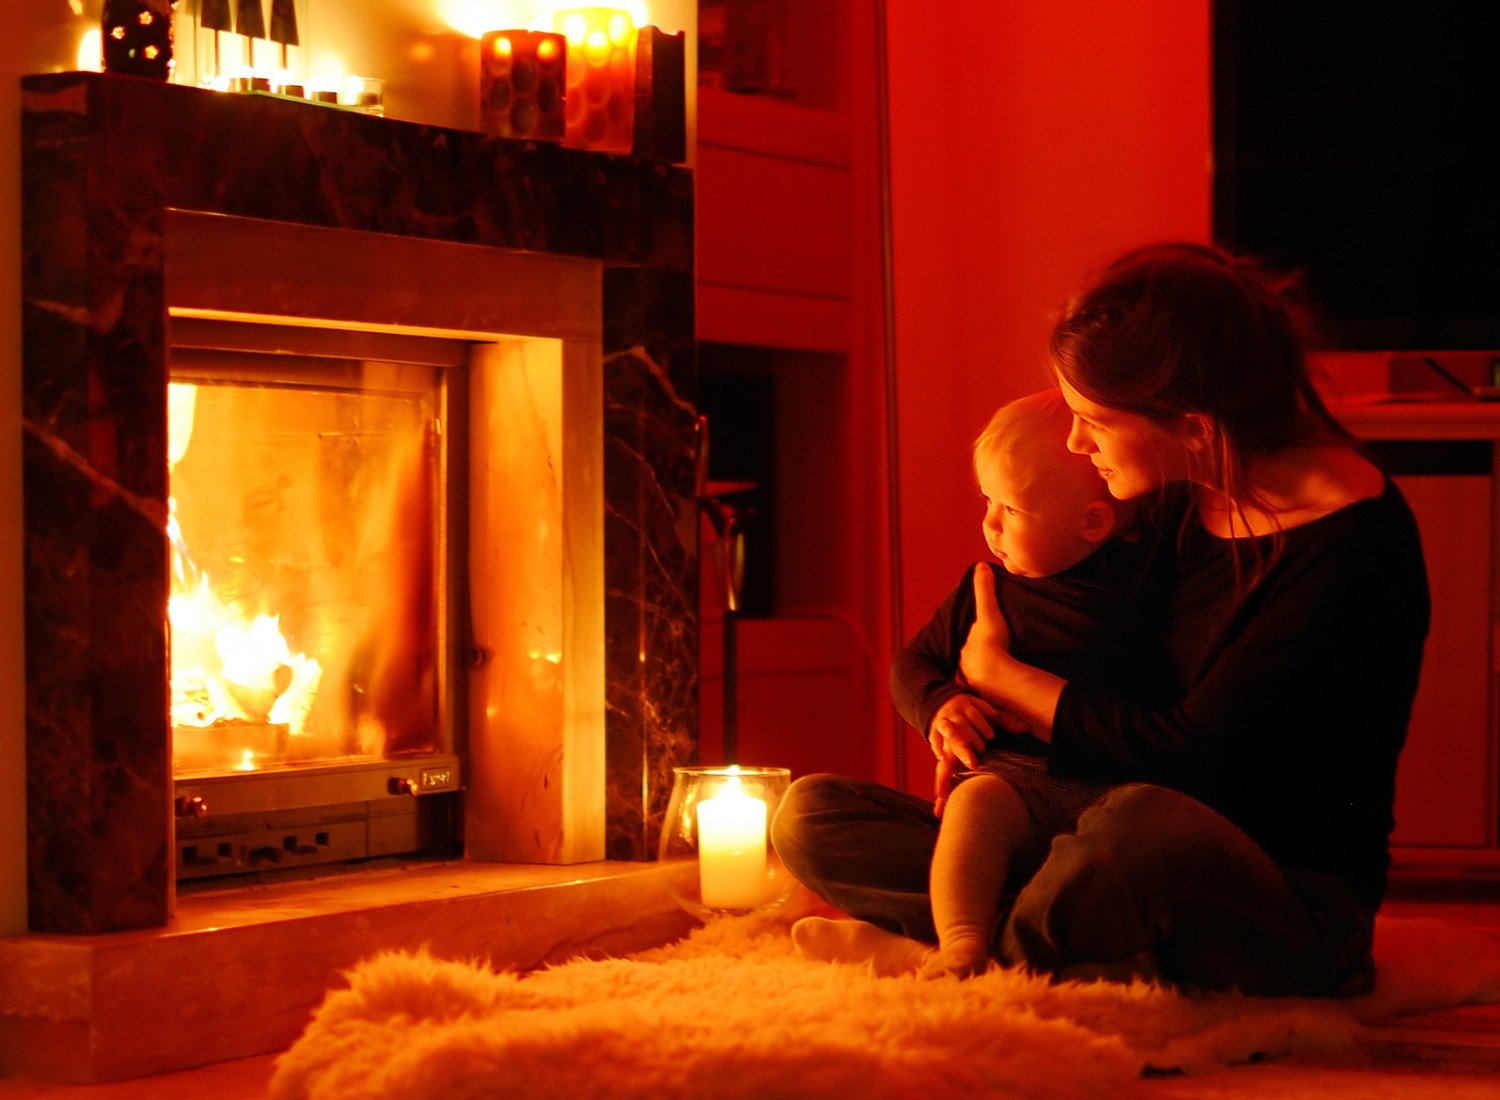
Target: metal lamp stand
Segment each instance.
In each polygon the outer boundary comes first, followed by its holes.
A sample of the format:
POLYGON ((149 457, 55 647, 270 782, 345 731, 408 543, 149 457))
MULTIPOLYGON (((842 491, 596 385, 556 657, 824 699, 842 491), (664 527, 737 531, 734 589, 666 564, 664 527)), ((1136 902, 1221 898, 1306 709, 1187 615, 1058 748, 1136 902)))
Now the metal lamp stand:
POLYGON ((715 551, 721 583, 720 594, 723 619, 723 753, 726 764, 737 764, 737 619, 741 608, 745 551, 745 527, 754 515, 753 509, 726 501, 723 497, 755 487, 750 483, 727 483, 722 486, 707 486, 711 491, 701 498, 701 504, 715 531, 715 551))
POLYGON ((745 558, 745 529, 755 514, 749 504, 737 504, 728 499, 758 488, 757 483, 750 481, 708 481, 711 428, 707 416, 697 417, 698 449, 696 493, 700 509, 709 519, 715 533, 715 551, 720 581, 723 645, 723 752, 725 765, 738 764, 737 709, 737 620, 742 605, 745 558))

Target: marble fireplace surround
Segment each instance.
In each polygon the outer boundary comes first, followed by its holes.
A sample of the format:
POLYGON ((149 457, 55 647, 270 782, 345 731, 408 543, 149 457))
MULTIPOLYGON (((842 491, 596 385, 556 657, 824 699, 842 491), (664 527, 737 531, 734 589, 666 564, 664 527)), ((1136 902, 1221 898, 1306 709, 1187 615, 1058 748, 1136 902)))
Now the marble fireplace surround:
MULTIPOLYGON (((23 89, 23 379, 27 641, 28 877, 31 935, 0 942, 0 1054, 34 1075, 55 1075, 45 1049, 73 1051, 72 1079, 103 1080, 270 1049, 353 949, 439 940, 532 964, 575 944, 641 945, 682 930, 649 861, 674 768, 696 754, 696 535, 691 171, 679 166, 494 138, 258 96, 232 96, 122 77, 70 73, 25 78, 23 89), (388 331, 562 341, 563 403, 597 424, 598 580, 574 578, 568 599, 592 598, 601 611, 603 698, 565 707, 599 717, 596 733, 559 729, 556 742, 526 749, 541 763, 520 786, 489 783, 478 765, 471 802, 527 814, 518 849, 498 830, 489 857, 559 863, 596 860, 571 869, 471 862, 296 886, 280 897, 173 898, 170 739, 166 701, 165 385, 169 313, 299 323, 338 321, 388 331), (216 1031, 213 1043, 186 1026, 125 1052, 148 991, 196 990, 187 1016, 216 1031), (297 974, 307 988, 280 997, 277 1019, 254 1019, 252 991, 212 980, 232 955, 236 971, 297 974), (437 905, 463 929, 435 923, 437 905), (238 1011, 240 1038, 223 1038, 238 1011)), ((469 728, 470 745, 484 746, 486 729, 469 728)))

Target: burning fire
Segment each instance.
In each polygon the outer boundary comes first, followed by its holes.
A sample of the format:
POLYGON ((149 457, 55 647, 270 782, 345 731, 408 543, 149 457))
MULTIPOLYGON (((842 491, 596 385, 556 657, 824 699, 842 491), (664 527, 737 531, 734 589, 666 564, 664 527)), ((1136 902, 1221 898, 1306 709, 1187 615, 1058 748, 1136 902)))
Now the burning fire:
POLYGON ((275 616, 261 614, 248 621, 228 607, 214 594, 206 574, 202 574, 195 588, 173 592, 168 602, 172 632, 173 725, 202 727, 238 722, 285 724, 293 735, 300 733, 323 670, 316 659, 292 652, 275 616))
MULTIPOLYGON (((291 736, 301 733, 323 672, 317 660, 292 650, 280 629, 279 616, 261 613, 251 616, 223 601, 215 591, 207 573, 195 567, 177 520, 175 500, 169 500, 168 535, 172 550, 172 588, 168 609, 171 632, 173 726, 181 729, 233 726, 284 727, 291 736)), ((169 388, 169 465, 175 466, 187 449, 191 435, 196 386, 174 383, 169 388)), ((223 751, 238 759, 231 767, 242 771, 256 768, 256 751, 225 746, 223 751)))

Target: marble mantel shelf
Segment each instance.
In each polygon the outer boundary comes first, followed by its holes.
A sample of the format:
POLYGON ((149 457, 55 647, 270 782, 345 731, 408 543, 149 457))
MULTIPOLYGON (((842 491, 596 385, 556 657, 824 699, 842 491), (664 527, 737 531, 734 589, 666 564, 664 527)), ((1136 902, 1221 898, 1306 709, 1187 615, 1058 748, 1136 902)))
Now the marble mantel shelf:
POLYGON ((340 973, 377 951, 427 949, 440 958, 485 959, 498 968, 527 969, 581 955, 615 956, 666 943, 688 932, 695 922, 673 902, 668 884, 681 867, 606 862, 560 867, 449 862, 350 873, 305 881, 184 895, 169 926, 86 937, 42 934, 0 938, 0 1061, 6 1075, 69 1083, 98 1083, 159 1073, 284 1049, 295 1039, 326 992, 340 984, 340 973))

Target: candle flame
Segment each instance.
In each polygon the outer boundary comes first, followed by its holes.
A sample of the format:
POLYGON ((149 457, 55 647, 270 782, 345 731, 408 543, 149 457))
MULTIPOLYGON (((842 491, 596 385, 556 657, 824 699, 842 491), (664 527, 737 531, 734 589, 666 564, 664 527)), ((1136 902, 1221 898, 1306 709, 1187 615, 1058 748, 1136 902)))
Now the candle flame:
MULTIPOLYGON (((558 13, 587 6, 575 0, 437 0, 436 13, 442 21, 457 32, 478 40, 491 30, 515 29, 522 30, 554 30, 558 13)), ((634 28, 651 24, 651 17, 645 0, 627 0, 628 2, 597 5, 603 9, 622 14, 632 21, 634 28)))
POLYGON ((607 57, 611 48, 609 39, 604 30, 596 28, 588 32, 583 41, 583 49, 592 65, 601 65, 607 57))
POLYGON ((581 3, 577 0, 551 0, 541 5, 548 22, 548 28, 555 26, 557 17, 575 11, 589 11, 621 16, 632 24, 630 30, 652 24, 652 15, 645 0, 622 0, 622 2, 593 4, 581 3))
POLYGON ((81 71, 102 71, 102 30, 96 26, 85 31, 80 39, 76 57, 77 68, 81 71))

